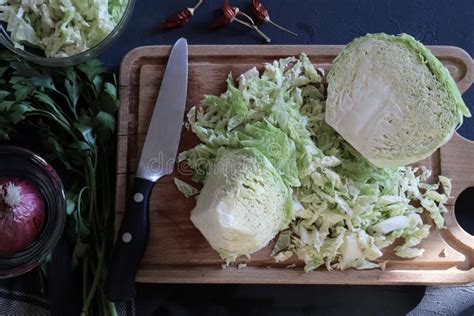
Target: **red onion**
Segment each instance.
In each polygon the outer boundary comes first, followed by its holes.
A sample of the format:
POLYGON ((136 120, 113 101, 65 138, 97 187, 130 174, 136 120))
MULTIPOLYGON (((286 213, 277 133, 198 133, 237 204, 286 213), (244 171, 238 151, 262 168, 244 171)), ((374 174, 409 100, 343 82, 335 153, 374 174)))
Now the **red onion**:
POLYGON ((41 231, 45 216, 45 204, 43 196, 35 186, 25 179, 1 177, 0 180, 0 255, 7 255, 15 253, 25 249, 37 238, 41 231))

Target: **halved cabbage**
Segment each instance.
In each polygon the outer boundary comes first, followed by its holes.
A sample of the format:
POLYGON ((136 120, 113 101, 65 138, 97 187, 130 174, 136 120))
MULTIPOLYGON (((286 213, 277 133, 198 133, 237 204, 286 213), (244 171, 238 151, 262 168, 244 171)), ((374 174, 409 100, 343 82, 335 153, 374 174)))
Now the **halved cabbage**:
POLYGON ((328 94, 326 106, 326 122, 367 159, 377 167, 397 167, 409 164, 428 157, 438 148, 451 138, 455 130, 462 122, 464 116, 470 116, 470 112, 464 103, 454 81, 448 71, 428 49, 409 35, 403 34, 396 36, 384 34, 371 34, 356 39, 348 45, 335 60, 332 68, 328 75, 328 94))
POLYGON ((251 254, 267 245, 270 240, 274 238, 281 229, 286 228, 292 217, 291 196, 281 177, 270 161, 258 150, 249 148, 232 150, 221 148, 218 152, 216 161, 211 167, 206 181, 191 215, 191 220, 221 257, 228 262, 234 261, 238 256, 251 254))

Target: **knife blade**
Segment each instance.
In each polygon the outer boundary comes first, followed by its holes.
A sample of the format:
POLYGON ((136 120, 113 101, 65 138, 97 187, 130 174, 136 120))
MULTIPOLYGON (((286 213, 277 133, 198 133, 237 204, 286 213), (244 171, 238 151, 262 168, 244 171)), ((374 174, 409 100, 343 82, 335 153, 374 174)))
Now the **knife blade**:
POLYGON ((128 198, 124 215, 110 259, 105 285, 105 293, 109 300, 113 302, 127 301, 133 299, 136 293, 135 282, 135 277, 145 251, 149 233, 149 200, 153 186, 160 178, 173 172, 179 145, 187 95, 188 67, 188 52, 186 39, 182 38, 176 42, 171 51, 146 137, 139 161, 135 179, 128 198))

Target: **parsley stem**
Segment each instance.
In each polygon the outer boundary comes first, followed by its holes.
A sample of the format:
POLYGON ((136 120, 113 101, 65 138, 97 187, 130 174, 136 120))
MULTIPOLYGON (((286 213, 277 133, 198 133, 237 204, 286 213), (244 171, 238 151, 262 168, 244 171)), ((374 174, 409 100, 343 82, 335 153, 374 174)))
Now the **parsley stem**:
POLYGON ((53 90, 61 96, 63 97, 67 104, 71 112, 72 113, 75 120, 78 120, 77 112, 76 111, 68 97, 65 94, 58 90, 53 90))
POLYGON ((109 311, 111 316, 118 316, 118 315, 115 304, 113 302, 107 301, 109 307, 109 311))
POLYGON ((82 314, 87 315, 90 308, 97 289, 99 282, 101 279, 104 266, 105 252, 105 242, 103 239, 100 253, 99 260, 96 271, 95 270, 93 282, 88 295, 83 306, 82 314))
MULTIPOLYGON (((89 265, 85 264, 83 266, 83 279, 82 290, 83 302, 85 302, 87 298, 88 292, 88 285, 89 281, 88 270, 88 266, 89 265)), ((84 258, 84 262, 85 261, 88 259, 84 258)))

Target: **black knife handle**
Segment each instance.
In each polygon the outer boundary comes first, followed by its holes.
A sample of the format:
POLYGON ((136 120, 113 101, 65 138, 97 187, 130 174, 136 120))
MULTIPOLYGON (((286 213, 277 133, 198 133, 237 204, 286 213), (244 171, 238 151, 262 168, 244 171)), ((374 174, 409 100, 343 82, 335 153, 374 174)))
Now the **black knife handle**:
POLYGON ((145 251, 148 239, 149 231, 149 200, 154 183, 150 181, 139 178, 135 178, 130 195, 128 198, 124 215, 110 259, 105 285, 105 294, 110 301, 115 302, 129 301, 135 297, 136 291, 135 277, 145 251))

